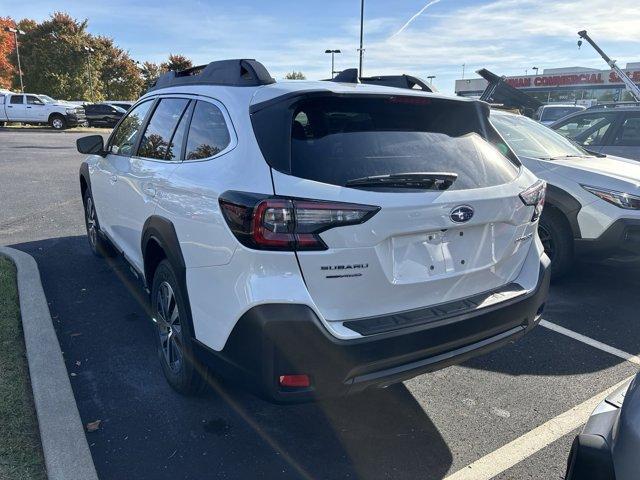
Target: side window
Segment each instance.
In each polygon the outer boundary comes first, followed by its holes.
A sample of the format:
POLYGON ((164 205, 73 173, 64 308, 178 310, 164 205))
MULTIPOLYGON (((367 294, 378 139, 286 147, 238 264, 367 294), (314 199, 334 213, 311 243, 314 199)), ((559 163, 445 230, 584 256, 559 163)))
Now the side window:
POLYGON ((140 104, 130 111, 126 117, 121 123, 113 135, 108 150, 113 154, 125 156, 132 156, 132 151, 135 145, 141 128, 144 122, 146 116, 153 102, 150 100, 140 104))
POLYGON ((10 104, 16 105, 17 104, 23 104, 23 95, 12 95, 10 100, 10 104))
POLYGON ((194 160, 206 158, 213 156, 225 149, 230 144, 230 135, 223 115, 219 108, 210 103, 202 101, 198 101, 195 107, 188 135, 185 157, 186 160, 194 160))
POLYGON ((32 105, 42 105, 45 103, 35 96, 31 95, 27 95, 26 97, 27 101, 27 104, 32 105))
POLYGON ((183 114, 177 127, 176 128, 171 141, 170 146, 167 151, 166 160, 177 160, 181 158, 183 142, 186 135, 193 108, 196 102, 191 102, 183 114))
POLYGON ((556 128, 556 131, 562 135, 569 138, 575 138, 584 134, 589 135, 594 131, 606 127, 602 133, 603 136, 615 117, 615 114, 607 113, 596 113, 594 114, 589 114, 579 115, 563 123, 560 127, 556 128))
POLYGON ((613 142, 614 145, 621 146, 640 146, 640 115, 636 116, 629 116, 625 119, 618 132, 613 142))
POLYGON ((161 100, 153 113, 152 117, 142 138, 137 155, 146 158, 157 159, 164 160, 169 152, 172 159, 176 156, 171 140, 175 129, 181 118, 189 102, 189 99, 171 98, 167 98, 161 100))

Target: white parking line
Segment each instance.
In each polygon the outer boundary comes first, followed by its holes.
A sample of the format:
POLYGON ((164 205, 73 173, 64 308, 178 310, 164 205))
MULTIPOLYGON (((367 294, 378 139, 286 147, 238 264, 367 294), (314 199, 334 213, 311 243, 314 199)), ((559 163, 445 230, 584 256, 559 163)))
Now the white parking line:
POLYGON ((611 354, 640 366, 640 357, 628 353, 614 347, 608 345, 586 336, 545 320, 541 320, 540 325, 546 328, 569 337, 596 348, 611 354))
POLYGON ((489 480, 524 460, 584 424, 593 410, 601 401, 634 376, 624 380, 543 424, 500 448, 490 453, 444 479, 445 480, 489 480))

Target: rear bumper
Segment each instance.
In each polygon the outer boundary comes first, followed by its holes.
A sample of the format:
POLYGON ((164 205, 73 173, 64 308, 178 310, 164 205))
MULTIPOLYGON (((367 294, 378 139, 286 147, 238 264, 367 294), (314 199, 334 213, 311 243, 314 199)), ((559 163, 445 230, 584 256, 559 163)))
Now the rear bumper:
POLYGON ((615 221, 596 239, 575 239, 576 253, 581 256, 594 256, 603 258, 620 255, 640 255, 640 219, 633 219, 623 218, 615 221))
POLYGON ((310 307, 298 304, 266 304, 253 307, 241 317, 221 352, 214 352, 203 346, 200 350, 202 360, 212 364, 217 373, 242 382, 245 386, 272 401, 285 403, 310 400, 321 397, 343 395, 377 387, 383 387, 469 359, 518 339, 537 324, 547 297, 549 282, 549 261, 544 256, 541 260, 538 282, 533 290, 512 299, 470 312, 440 320, 391 332, 365 336, 351 340, 341 340, 330 334, 310 307), (309 388, 296 389, 279 387, 279 375, 306 374, 310 376, 312 384, 309 388))

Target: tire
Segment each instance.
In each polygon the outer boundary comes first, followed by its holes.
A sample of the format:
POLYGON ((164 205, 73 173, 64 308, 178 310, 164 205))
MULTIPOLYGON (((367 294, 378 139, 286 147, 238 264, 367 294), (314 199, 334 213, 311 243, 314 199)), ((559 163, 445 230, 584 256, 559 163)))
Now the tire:
POLYGON ((543 245, 547 254, 551 260, 551 272, 552 278, 560 278, 568 273, 572 266, 574 258, 574 243, 572 233, 569 225, 566 219, 562 213, 556 209, 552 208, 545 208, 539 221, 538 232, 543 245))
POLYGON ((83 200, 85 220, 85 226, 87 231, 87 235, 90 247, 95 256, 102 257, 110 257, 114 256, 115 252, 112 246, 101 236, 99 224, 94 202, 90 189, 86 189, 83 200))
POLYGON ((200 365, 194 354, 194 346, 190 315, 186 305, 185 298, 175 273, 169 261, 165 259, 160 262, 154 273, 151 295, 151 305, 156 327, 156 340, 159 358, 164 375, 173 389, 182 394, 187 395, 200 392, 204 384, 203 377, 207 375, 204 367, 200 365))
POLYGON ((56 130, 63 130, 67 127, 67 123, 65 117, 59 114, 55 114, 50 117, 50 118, 49 122, 50 126, 56 130))

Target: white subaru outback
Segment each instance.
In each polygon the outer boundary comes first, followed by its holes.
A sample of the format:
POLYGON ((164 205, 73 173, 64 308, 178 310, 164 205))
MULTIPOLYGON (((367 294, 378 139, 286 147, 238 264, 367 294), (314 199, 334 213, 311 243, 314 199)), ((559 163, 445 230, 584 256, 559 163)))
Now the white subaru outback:
POLYGON ((507 146, 501 152, 491 144, 501 140, 488 121, 488 105, 476 101, 379 86, 330 82, 275 82, 261 64, 253 60, 228 60, 162 76, 117 125, 104 147, 101 135, 78 139, 78 151, 92 155, 81 165, 80 178, 90 245, 96 254, 121 253, 150 290, 153 319, 157 326, 159 356, 169 383, 180 392, 189 392, 201 384, 205 365, 216 374, 237 380, 275 402, 288 402, 351 393, 395 383, 469 358, 517 339, 537 324, 547 296, 549 263, 536 232, 546 185, 523 167, 507 146))

